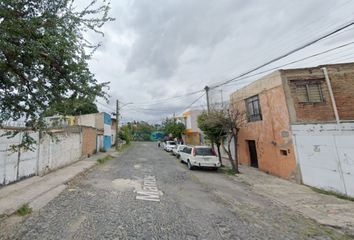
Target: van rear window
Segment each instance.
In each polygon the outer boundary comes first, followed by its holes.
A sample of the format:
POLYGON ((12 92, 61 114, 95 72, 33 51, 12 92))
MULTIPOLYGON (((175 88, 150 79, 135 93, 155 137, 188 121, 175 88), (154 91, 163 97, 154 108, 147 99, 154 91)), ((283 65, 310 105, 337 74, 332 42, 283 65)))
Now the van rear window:
POLYGON ((196 155, 207 156, 215 156, 215 155, 214 151, 210 148, 196 148, 195 151, 196 151, 196 155))

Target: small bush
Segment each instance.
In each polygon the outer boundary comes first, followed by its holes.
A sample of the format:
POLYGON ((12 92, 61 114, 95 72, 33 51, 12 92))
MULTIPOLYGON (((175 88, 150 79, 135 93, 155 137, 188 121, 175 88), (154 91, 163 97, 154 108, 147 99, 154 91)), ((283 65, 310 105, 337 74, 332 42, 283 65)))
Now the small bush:
POLYGON ((226 167, 223 167, 219 168, 221 172, 222 172, 228 175, 234 175, 232 176, 236 175, 236 171, 235 171, 231 168, 226 167))
POLYGON ((27 203, 25 204, 24 204, 18 209, 17 209, 16 213, 21 216, 24 216, 32 213, 32 208, 28 206, 30 205, 27 203))

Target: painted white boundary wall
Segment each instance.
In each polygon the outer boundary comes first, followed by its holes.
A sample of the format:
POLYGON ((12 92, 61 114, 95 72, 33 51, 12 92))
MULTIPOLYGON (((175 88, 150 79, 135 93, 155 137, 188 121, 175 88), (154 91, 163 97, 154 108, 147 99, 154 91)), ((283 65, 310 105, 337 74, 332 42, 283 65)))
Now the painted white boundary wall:
POLYGON ((292 125, 292 130, 295 149, 297 157, 297 161, 301 171, 303 183, 307 185, 337 192, 354 197, 354 123, 342 123, 340 124, 316 124, 292 125))
MULTIPOLYGON (((20 143, 21 135, 23 133, 19 133, 16 137, 7 139, 7 137, 0 137, 0 186, 9 184, 9 183, 17 181, 23 178, 35 175, 41 175, 74 162, 80 159, 82 151, 82 137, 80 131, 71 132, 65 131, 60 131, 53 134, 58 139, 52 138, 48 135, 44 135, 39 145, 36 143, 34 151, 21 151, 20 154, 16 152, 7 151, 11 145, 20 143)), ((38 133, 32 132, 31 136, 38 141, 38 133)), ((0 130, 0 135, 6 131, 0 130)))
MULTIPOLYGON (((20 144, 23 132, 19 132, 15 137, 11 138, 4 137, 0 137, 0 186, 13 182, 22 178, 30 176, 35 175, 37 167, 38 151, 38 145, 34 146, 35 150, 33 151, 19 152, 21 153, 8 151, 12 145, 16 145, 20 144)), ((38 133, 31 132, 30 136, 36 140, 38 140, 38 133)), ((0 129, 0 136, 6 132, 0 129)))

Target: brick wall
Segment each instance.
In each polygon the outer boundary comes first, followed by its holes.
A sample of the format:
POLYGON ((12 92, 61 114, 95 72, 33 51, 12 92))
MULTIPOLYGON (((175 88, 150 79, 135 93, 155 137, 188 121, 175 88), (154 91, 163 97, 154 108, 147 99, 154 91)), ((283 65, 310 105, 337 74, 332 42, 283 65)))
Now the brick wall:
POLYGON ((97 131, 95 128, 87 127, 82 126, 82 155, 84 156, 91 155, 95 153, 96 153, 97 135, 97 131))
POLYGON ((336 65, 328 66, 329 77, 330 77, 334 95, 337 106, 338 111, 340 120, 354 120, 354 63, 350 64, 336 65))
MULTIPOLYGON (((329 92, 322 69, 323 66, 312 68, 283 70, 282 74, 284 89, 287 96, 287 101, 291 123, 318 123, 335 122, 335 117, 329 92), (323 98, 323 102, 313 103, 301 103, 298 98, 296 87, 296 84, 301 81, 316 81, 321 82, 321 89, 323 98)), ((354 63, 346 64, 326 65, 329 75, 340 119, 341 120, 354 120, 354 63)))

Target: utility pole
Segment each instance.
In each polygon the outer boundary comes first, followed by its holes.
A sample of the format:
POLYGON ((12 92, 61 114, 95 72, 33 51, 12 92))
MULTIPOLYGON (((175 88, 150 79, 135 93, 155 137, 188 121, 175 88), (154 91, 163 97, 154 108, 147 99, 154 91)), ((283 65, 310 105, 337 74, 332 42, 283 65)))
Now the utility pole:
POLYGON ((209 89, 211 89, 207 86, 206 85, 204 89, 206 92, 206 97, 207 105, 207 109, 208 113, 210 113, 210 109, 209 96, 209 89))
MULTIPOLYGON (((210 114, 210 109, 209 94, 209 89, 211 89, 207 86, 205 86, 204 90, 206 91, 206 95, 207 107, 208 114, 210 114)), ((211 141, 211 146, 213 150, 214 148, 214 143, 215 142, 211 141)))
POLYGON ((221 96, 221 106, 223 109, 223 91, 221 88, 220 92, 221 96))
POLYGON ((116 150, 119 150, 119 116, 120 118, 119 111, 119 101, 117 98, 116 103, 116 150))

